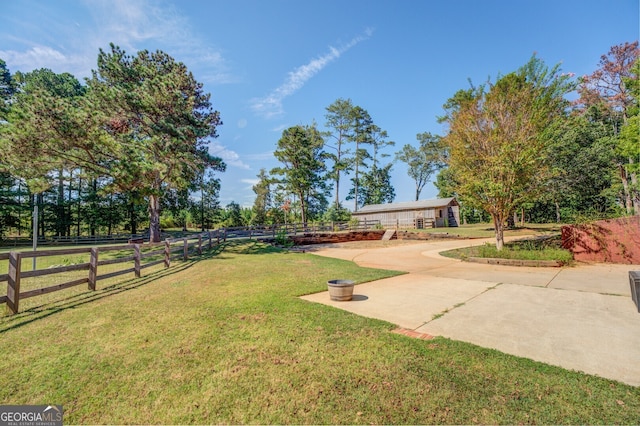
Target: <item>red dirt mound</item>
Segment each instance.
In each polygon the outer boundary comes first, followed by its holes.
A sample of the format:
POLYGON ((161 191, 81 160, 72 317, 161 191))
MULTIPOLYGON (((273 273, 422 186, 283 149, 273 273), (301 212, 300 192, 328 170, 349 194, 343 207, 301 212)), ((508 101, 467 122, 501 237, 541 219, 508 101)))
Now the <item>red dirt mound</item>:
POLYGON ((598 221, 585 224, 562 226, 562 246, 573 253, 575 261, 600 262, 627 264, 640 264, 640 216, 629 217, 598 221))

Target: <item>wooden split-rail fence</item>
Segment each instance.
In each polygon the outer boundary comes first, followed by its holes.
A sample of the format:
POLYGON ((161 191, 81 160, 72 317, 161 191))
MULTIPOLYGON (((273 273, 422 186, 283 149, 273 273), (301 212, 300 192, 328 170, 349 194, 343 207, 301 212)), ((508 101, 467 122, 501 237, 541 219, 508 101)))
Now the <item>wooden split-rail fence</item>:
POLYGON ((153 243, 141 244, 134 240, 129 244, 106 246, 19 252, 0 253, 0 261, 8 260, 8 274, 0 274, 0 282, 7 282, 7 291, 5 296, 0 296, 0 304, 5 303, 10 314, 15 314, 19 312, 20 300, 49 293, 84 284, 88 284, 88 289, 95 291, 98 281, 126 274, 133 273, 136 278, 141 277, 141 270, 162 263, 166 269, 171 266, 171 261, 177 259, 188 260, 189 252, 194 251, 202 255, 203 245, 211 249, 214 243, 219 244, 221 239, 226 240, 225 235, 217 230, 182 238, 168 239, 159 243, 153 243), (23 271, 23 260, 31 258, 43 258, 53 256, 80 255, 89 253, 89 262, 63 266, 56 266, 45 269, 34 269, 30 271, 23 271), (55 274, 67 273, 74 271, 88 271, 87 276, 51 286, 21 292, 21 280, 33 277, 42 277, 55 274), (100 260, 100 254, 114 251, 131 251, 130 255, 110 259, 100 260), (134 266, 105 273, 101 273, 101 267, 107 265, 122 264, 133 263, 134 266))
POLYGON ((0 253, 0 261, 8 260, 8 274, 0 274, 0 283, 7 282, 6 296, 0 296, 0 304, 5 303, 10 314, 19 313, 20 300, 42 295, 80 285, 87 284, 89 290, 95 291, 98 281, 133 272, 136 278, 141 277, 141 270, 161 263, 168 269, 171 265, 171 261, 180 258, 186 261, 191 250, 201 255, 204 243, 211 249, 216 244, 229 239, 274 239, 278 235, 296 235, 302 233, 310 233, 331 232, 348 230, 355 231, 367 230, 379 226, 379 221, 363 221, 359 223, 334 222, 310 224, 294 224, 224 228, 184 237, 167 239, 159 243, 143 243, 143 238, 134 237, 130 239, 128 244, 33 251, 13 251, 6 253, 0 253), (74 271, 88 271, 86 276, 50 286, 21 291, 21 279, 66 273, 74 271), (36 259, 54 256, 78 255, 89 254, 89 262, 69 265, 59 265, 44 269, 35 269, 36 259), (100 260, 100 254, 114 251, 131 251, 130 255, 109 259, 100 260), (103 266, 130 263, 134 266, 104 273, 103 266), (25 259, 34 259, 32 271, 23 271, 23 264, 25 259))

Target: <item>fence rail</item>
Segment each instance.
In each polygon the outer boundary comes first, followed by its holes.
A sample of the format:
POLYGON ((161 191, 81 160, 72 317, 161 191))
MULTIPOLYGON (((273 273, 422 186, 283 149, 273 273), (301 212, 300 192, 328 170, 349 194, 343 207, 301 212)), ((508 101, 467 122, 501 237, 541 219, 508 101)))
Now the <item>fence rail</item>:
POLYGON ((159 243, 133 243, 137 238, 127 235, 126 239, 132 243, 108 246, 85 247, 64 249, 51 249, 36 251, 13 251, 6 253, 0 253, 0 261, 9 260, 8 274, 0 274, 0 283, 7 282, 6 295, 0 297, 0 304, 5 303, 11 314, 19 313, 20 300, 86 284, 89 290, 96 291, 96 282, 133 272, 135 277, 140 277, 142 269, 161 264, 166 268, 170 267, 172 261, 177 259, 188 260, 189 252, 193 250, 202 255, 203 243, 206 243, 209 249, 223 241, 242 238, 269 239, 282 235, 286 236, 311 233, 366 230, 379 226, 379 221, 363 221, 358 223, 334 222, 307 224, 300 223, 226 228, 178 238, 168 238, 159 243), (74 254, 89 254, 89 261, 72 265, 56 266, 45 269, 35 269, 31 271, 22 271, 23 259, 70 255, 74 254), (86 276, 46 287, 21 291, 21 279, 47 276, 76 271, 88 271, 86 276), (131 250, 132 254, 110 259, 99 260, 100 253, 131 250), (132 261, 134 266, 107 272, 101 272, 106 265, 131 264, 132 261), (143 252, 141 248, 152 249, 143 252), (146 258, 152 260, 142 263, 146 258))
POLYGON ((5 303, 10 313, 15 314, 19 312, 20 300, 86 284, 89 290, 96 291, 96 282, 106 279, 134 272, 134 277, 140 277, 142 269, 162 264, 168 269, 171 265, 171 261, 178 259, 188 260, 190 250, 202 254, 203 242, 207 243, 209 248, 212 248, 214 239, 217 245, 224 237, 218 230, 181 238, 167 239, 160 243, 135 244, 36 251, 12 251, 8 253, 0 253, 0 260, 9 260, 8 273, 0 275, 0 282, 7 282, 7 291, 5 296, 0 296, 0 304, 5 303), (69 255, 72 254, 90 254, 89 262, 29 271, 22 271, 22 259, 69 255), (87 276, 57 284, 25 291, 21 291, 21 280, 33 277, 41 277, 75 271, 88 271, 87 276), (111 251, 126 251, 131 250, 133 254, 113 259, 99 260, 99 254, 111 251), (100 273, 101 266, 119 264, 131 264, 132 261, 134 266, 105 273, 100 273), (158 247, 158 249, 144 252, 140 248, 149 248, 158 247), (152 259, 156 257, 162 258, 142 263, 146 259, 152 259), (179 255, 171 255, 179 250, 179 255))
MULTIPOLYGON (((102 244, 126 242, 131 239, 148 238, 148 234, 112 234, 110 235, 78 236, 58 236, 38 237, 38 245, 79 245, 102 244)), ((33 242, 32 238, 20 236, 12 236, 8 237, 4 237, 0 240, 0 244, 5 247, 14 247, 31 246, 33 242)))

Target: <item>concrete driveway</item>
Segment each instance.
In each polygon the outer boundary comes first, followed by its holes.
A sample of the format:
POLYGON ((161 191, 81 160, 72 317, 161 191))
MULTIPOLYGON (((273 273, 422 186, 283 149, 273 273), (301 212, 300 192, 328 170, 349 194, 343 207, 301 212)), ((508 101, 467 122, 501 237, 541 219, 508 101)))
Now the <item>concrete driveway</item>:
POLYGON ((361 266, 404 271, 408 274, 355 286, 353 302, 332 302, 326 292, 303 296, 306 300, 326 304, 364 316, 385 320, 416 332, 459 340, 511 354, 623 382, 640 387, 640 316, 630 296, 628 270, 640 270, 640 265, 583 264, 574 267, 554 268, 515 267, 469 263, 439 256, 440 251, 484 243, 491 240, 448 240, 419 243, 361 248, 348 244, 311 248, 313 254, 354 261, 361 266))

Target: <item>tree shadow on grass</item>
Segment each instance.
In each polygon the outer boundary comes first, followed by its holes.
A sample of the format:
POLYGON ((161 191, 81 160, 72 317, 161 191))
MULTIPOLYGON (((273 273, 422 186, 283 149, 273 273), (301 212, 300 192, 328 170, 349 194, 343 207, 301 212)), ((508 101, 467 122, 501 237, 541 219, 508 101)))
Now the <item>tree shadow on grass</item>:
POLYGON ((0 334, 70 309, 147 285, 161 278, 167 277, 184 271, 201 261, 210 259, 223 260, 233 258, 233 254, 270 254, 287 253, 286 251, 255 240, 231 240, 214 246, 210 249, 203 250, 202 254, 196 254, 190 253, 187 261, 176 262, 170 268, 151 272, 140 278, 132 278, 112 284, 94 291, 89 290, 26 309, 15 314, 0 317, 0 334), (229 253, 228 257, 222 254, 229 253))
POLYGON ((189 261, 175 267, 152 272, 141 278, 132 278, 106 287, 95 291, 87 290, 78 294, 26 309, 16 314, 0 318, 0 335, 6 332, 70 309, 74 309, 80 306, 138 288, 144 286, 153 282, 160 278, 167 277, 189 269, 197 261, 189 261))

